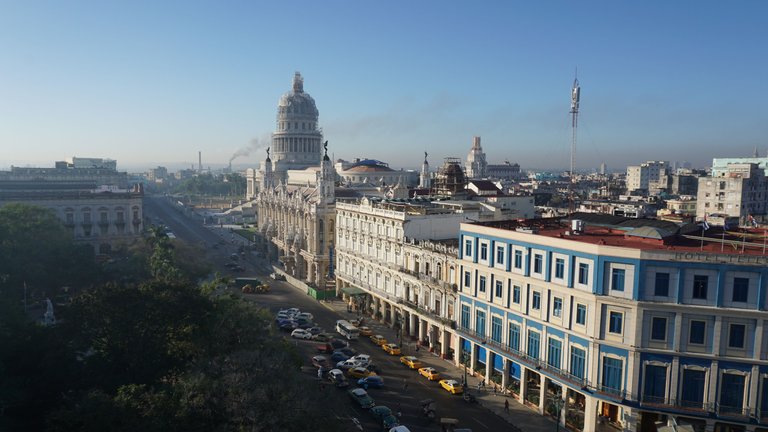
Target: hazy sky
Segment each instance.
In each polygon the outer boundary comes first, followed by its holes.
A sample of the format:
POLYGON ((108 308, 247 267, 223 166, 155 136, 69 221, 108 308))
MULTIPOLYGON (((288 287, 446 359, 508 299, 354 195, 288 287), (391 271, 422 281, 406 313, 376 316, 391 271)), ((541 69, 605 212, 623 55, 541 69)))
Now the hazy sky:
MULTIPOLYGON (((712 157, 749 156, 756 145, 763 156, 768 148, 768 1, 480 1, 196 1, 0 1, 0 170, 15 166, 52 166, 54 161, 76 156, 116 158, 119 169, 132 171, 160 165, 176 168, 196 164, 198 151, 202 151, 204 165, 223 166, 240 150, 261 146, 274 130, 278 98, 290 89, 294 70, 303 73, 306 91, 315 98, 329 151, 337 158, 369 157, 385 161, 394 167, 418 167, 426 150, 433 168, 446 156, 466 158, 473 135, 480 135, 489 163, 518 162, 524 168, 567 168, 571 137, 569 113, 570 90, 576 67, 582 91, 576 162, 577 169, 595 168, 603 161, 613 170, 651 159, 690 161, 696 166, 710 165, 712 157)), ((254 166, 266 156, 261 148, 234 160, 235 166, 254 166)))

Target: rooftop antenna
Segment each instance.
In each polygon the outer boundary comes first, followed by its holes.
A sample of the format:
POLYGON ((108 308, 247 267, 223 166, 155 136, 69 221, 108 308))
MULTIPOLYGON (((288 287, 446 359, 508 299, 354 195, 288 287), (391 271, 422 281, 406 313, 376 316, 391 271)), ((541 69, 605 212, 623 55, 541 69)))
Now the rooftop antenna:
POLYGON ((577 76, 577 68, 576 71, 571 93, 571 108, 570 112, 572 119, 572 131, 571 154, 570 161, 569 184, 569 214, 572 214, 574 210, 573 192, 575 157, 575 153, 577 136, 577 129, 579 108, 580 96, 580 88, 577 76))

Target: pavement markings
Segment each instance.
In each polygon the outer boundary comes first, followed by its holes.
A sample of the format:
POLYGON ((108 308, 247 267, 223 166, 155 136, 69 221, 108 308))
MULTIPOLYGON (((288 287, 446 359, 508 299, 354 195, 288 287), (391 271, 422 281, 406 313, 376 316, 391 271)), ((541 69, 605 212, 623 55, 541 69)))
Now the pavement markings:
POLYGON ((475 418, 472 419, 486 429, 488 429, 490 428, 475 418))

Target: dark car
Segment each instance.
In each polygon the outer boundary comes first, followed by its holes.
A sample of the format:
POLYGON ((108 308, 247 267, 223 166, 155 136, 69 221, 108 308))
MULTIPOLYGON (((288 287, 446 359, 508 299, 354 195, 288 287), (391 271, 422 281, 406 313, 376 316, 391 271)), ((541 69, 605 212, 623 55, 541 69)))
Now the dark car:
POLYGON ((311 361, 312 361, 313 366, 318 367, 326 367, 326 368, 330 366, 330 362, 327 356, 317 355, 317 356, 313 356, 311 361))
POLYGON ((344 388, 349 386, 349 382, 344 374, 345 373, 338 369, 331 369, 327 375, 329 381, 338 388, 344 388))
POLYGON ((377 374, 381 374, 381 368, 375 363, 371 362, 366 365, 365 367, 366 369, 377 374))
POLYGON ((333 352, 330 357, 331 362, 334 362, 334 364, 338 363, 338 362, 347 360, 349 357, 344 354, 340 352, 333 352))
POLYGON ((348 348, 338 348, 340 349, 335 349, 334 352, 339 352, 347 356, 347 357, 351 357, 355 356, 356 352, 354 349, 348 348))
MULTIPOLYGON (((327 342, 331 340, 332 336, 325 333, 319 333, 321 334, 312 335, 314 336, 310 339, 320 342, 327 342)), ((310 331, 311 333, 311 328, 310 331)))
POLYGON ((356 389, 349 390, 348 393, 353 400, 358 403, 361 408, 366 409, 371 408, 375 406, 374 400, 370 397, 366 391, 360 388, 354 388, 356 389))
POLYGON ((318 326, 314 326, 309 328, 308 329, 312 335, 317 335, 323 333, 323 328, 318 326))
POLYGON ((349 343, 343 340, 339 339, 334 339, 329 342, 333 349, 345 348, 349 346, 349 343))
POLYGON ((305 322, 297 321, 298 323, 298 328, 305 329, 309 329, 315 326, 315 324, 311 322, 305 322))
POLYGON ((277 323, 280 330, 289 331, 291 331, 297 328, 297 324, 294 321, 290 320, 283 320, 277 323))
POLYGON ((371 375, 367 377, 358 380, 357 384, 365 389, 372 388, 381 388, 384 386, 384 382, 383 378, 377 375, 371 375))

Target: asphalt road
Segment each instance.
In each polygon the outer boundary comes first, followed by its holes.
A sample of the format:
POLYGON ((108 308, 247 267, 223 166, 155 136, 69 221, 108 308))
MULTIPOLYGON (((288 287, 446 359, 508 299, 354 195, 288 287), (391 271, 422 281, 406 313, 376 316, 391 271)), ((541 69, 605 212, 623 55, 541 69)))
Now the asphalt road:
MULTIPOLYGON (((461 397, 442 390, 437 382, 431 382, 420 376, 417 371, 411 370, 400 364, 399 356, 390 356, 364 336, 349 345, 359 353, 369 354, 374 362, 380 366, 385 383, 383 389, 369 389, 369 393, 376 403, 402 413, 401 422, 414 432, 440 431, 439 418, 446 417, 459 419, 461 427, 470 428, 474 431, 507 430, 509 423, 475 404, 467 404, 461 397), (424 399, 433 399, 436 404, 436 419, 430 422, 422 413, 419 402, 424 399), (408 389, 403 388, 407 381, 408 389)), ((145 197, 144 214, 151 218, 153 224, 161 223, 167 225, 179 240, 203 246, 208 259, 220 273, 241 277, 257 277, 270 283, 271 289, 270 293, 245 295, 249 299, 275 312, 282 308, 295 307, 313 314, 315 323, 334 334, 335 321, 342 317, 335 311, 285 282, 268 279, 269 268, 266 263, 250 254, 239 261, 246 271, 242 273, 233 273, 222 266, 243 242, 239 237, 235 238, 228 229, 215 226, 203 226, 199 218, 192 218, 185 214, 171 201, 164 197, 145 197)), ((352 402, 346 391, 327 385, 323 390, 324 397, 323 405, 328 407, 330 415, 346 419, 353 417, 359 419, 366 431, 379 431, 383 428, 369 413, 352 402)), ((311 366, 310 359, 316 352, 317 342, 294 340, 298 350, 307 359, 302 371, 306 376, 309 385, 318 385, 315 368, 311 366)), ((376 333, 382 333, 391 340, 395 335, 389 327, 369 320, 365 323, 376 333)), ((462 381, 458 370, 445 363, 444 367, 436 366, 442 375, 462 381)))

